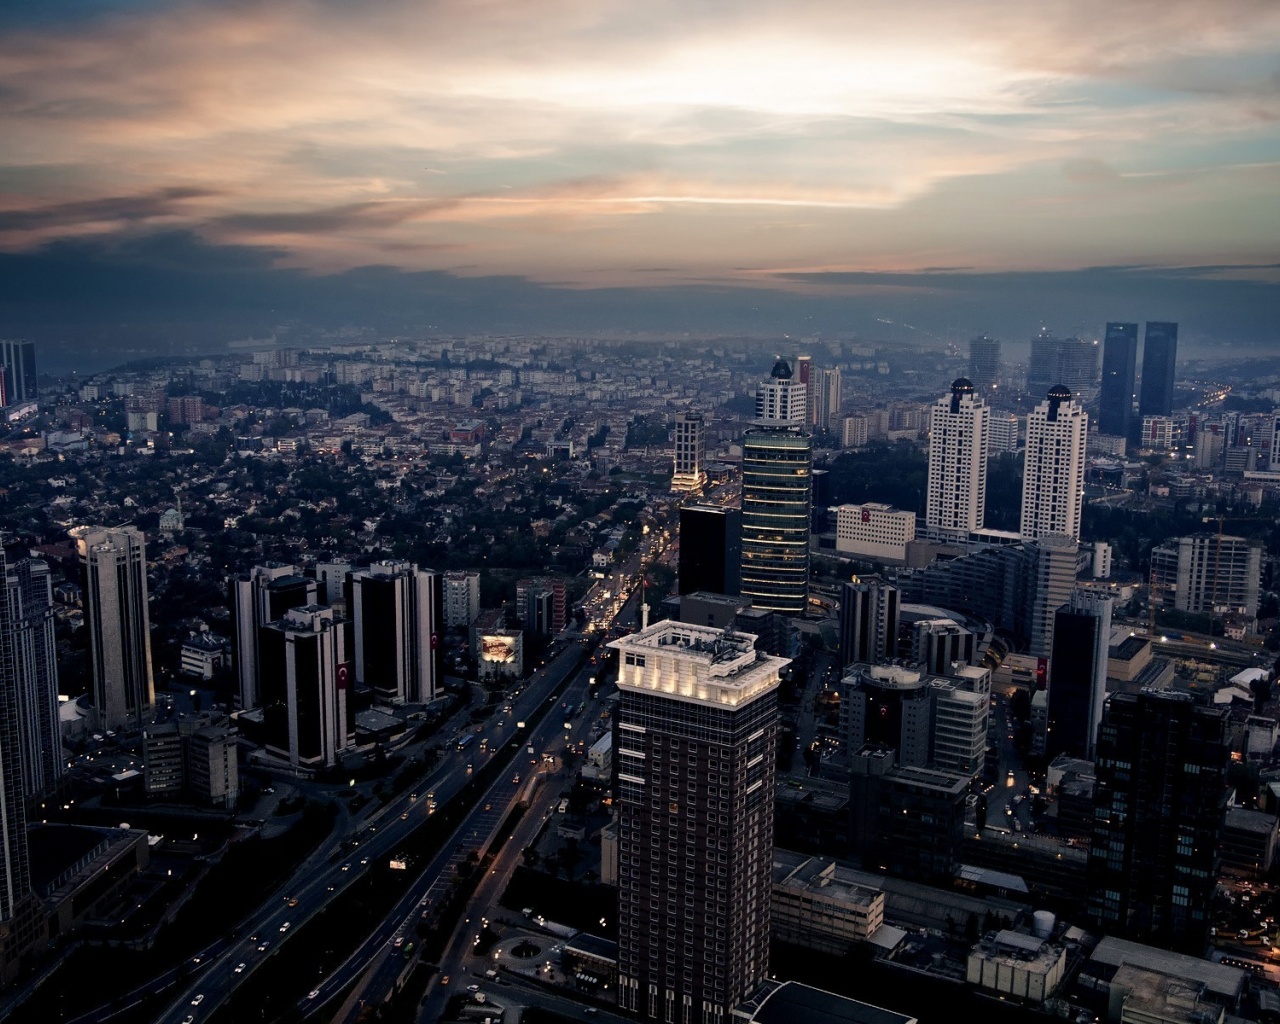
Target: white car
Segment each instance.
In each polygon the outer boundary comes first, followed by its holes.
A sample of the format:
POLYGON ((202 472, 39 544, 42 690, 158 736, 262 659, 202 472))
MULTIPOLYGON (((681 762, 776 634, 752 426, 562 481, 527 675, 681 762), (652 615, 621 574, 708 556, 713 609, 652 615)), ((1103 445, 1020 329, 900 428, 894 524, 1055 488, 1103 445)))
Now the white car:
POLYGON ((287 921, 280 926, 279 931, 282 933, 287 932, 291 926, 291 922, 287 921))
POLYGON ((204 995, 202 993, 196 995, 191 1001, 191 1005, 198 1006, 202 1003, 204 999, 204 995))
POLYGON ((318 997, 320 993, 320 989, 313 989, 307 996, 308 999, 314 999, 318 997))
POLYGON ((234 973, 239 974, 244 972, 246 968, 246 963, 242 962, 234 968, 234 973))

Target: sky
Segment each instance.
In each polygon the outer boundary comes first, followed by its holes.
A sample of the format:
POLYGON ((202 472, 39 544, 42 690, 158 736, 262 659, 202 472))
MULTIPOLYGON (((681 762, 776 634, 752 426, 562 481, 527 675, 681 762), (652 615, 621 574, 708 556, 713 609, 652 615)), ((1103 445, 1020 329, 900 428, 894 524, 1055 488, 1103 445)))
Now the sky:
POLYGON ((44 6, 0 0, 0 330, 148 345, 168 332, 255 330, 276 318, 483 330, 547 329, 833 331, 871 335, 881 324, 931 337, 962 337, 983 330, 1025 339, 1043 322, 1063 333, 1096 332, 1106 320, 1181 319, 1184 337, 1210 344, 1280 345, 1280 32, 1280 5, 1270 0, 1045 0, 645 0, 287 0, 278 3, 74 0, 44 6))

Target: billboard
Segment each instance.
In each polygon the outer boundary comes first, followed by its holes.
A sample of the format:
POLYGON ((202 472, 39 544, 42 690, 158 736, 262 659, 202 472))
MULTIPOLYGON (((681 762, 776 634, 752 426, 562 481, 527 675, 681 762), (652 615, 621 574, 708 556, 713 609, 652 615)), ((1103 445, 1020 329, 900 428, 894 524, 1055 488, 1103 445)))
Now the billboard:
POLYGON ((518 633, 511 634, 489 634, 480 636, 480 660, 487 663, 506 664, 516 661, 519 656, 519 649, 520 637, 518 633))

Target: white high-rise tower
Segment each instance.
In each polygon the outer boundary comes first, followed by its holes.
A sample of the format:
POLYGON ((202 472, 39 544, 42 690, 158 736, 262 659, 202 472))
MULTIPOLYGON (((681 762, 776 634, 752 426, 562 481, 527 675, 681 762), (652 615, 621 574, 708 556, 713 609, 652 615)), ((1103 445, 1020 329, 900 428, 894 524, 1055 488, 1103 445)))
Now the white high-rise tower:
POLYGON ((695 411, 676 414, 674 428, 674 449, 672 490, 695 491, 701 488, 706 479, 703 464, 705 453, 705 424, 703 415, 695 411))
POLYGON ((984 527, 987 468, 990 426, 990 409, 969 380, 962 377, 952 383, 950 395, 942 397, 934 404, 931 415, 926 514, 926 528, 932 534, 964 536, 984 527))
POLYGON ((1030 540, 1052 535, 1062 535, 1079 542, 1082 510, 1088 416, 1067 387, 1055 384, 1048 392, 1046 399, 1028 414, 1020 531, 1023 538, 1030 540))

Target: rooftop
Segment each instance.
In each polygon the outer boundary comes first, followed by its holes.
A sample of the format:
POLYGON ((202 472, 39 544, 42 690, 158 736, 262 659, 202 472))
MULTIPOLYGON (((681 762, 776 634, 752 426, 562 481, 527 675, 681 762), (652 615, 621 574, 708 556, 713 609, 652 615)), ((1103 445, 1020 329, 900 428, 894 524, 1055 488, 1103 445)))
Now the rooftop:
POLYGON ((1234 1001, 1238 999, 1244 987, 1245 971, 1236 968, 1114 937, 1105 937, 1094 950, 1090 958, 1093 962, 1116 967, 1128 965, 1202 983, 1216 996, 1234 1001))
POLYGON ((803 1021, 807 1024, 917 1024, 915 1018, 792 981, 782 983, 767 982, 751 996, 746 1005, 735 1009, 733 1017, 759 1024, 792 1024, 796 1021, 803 1021), (766 991, 765 986, 776 986, 766 991))

